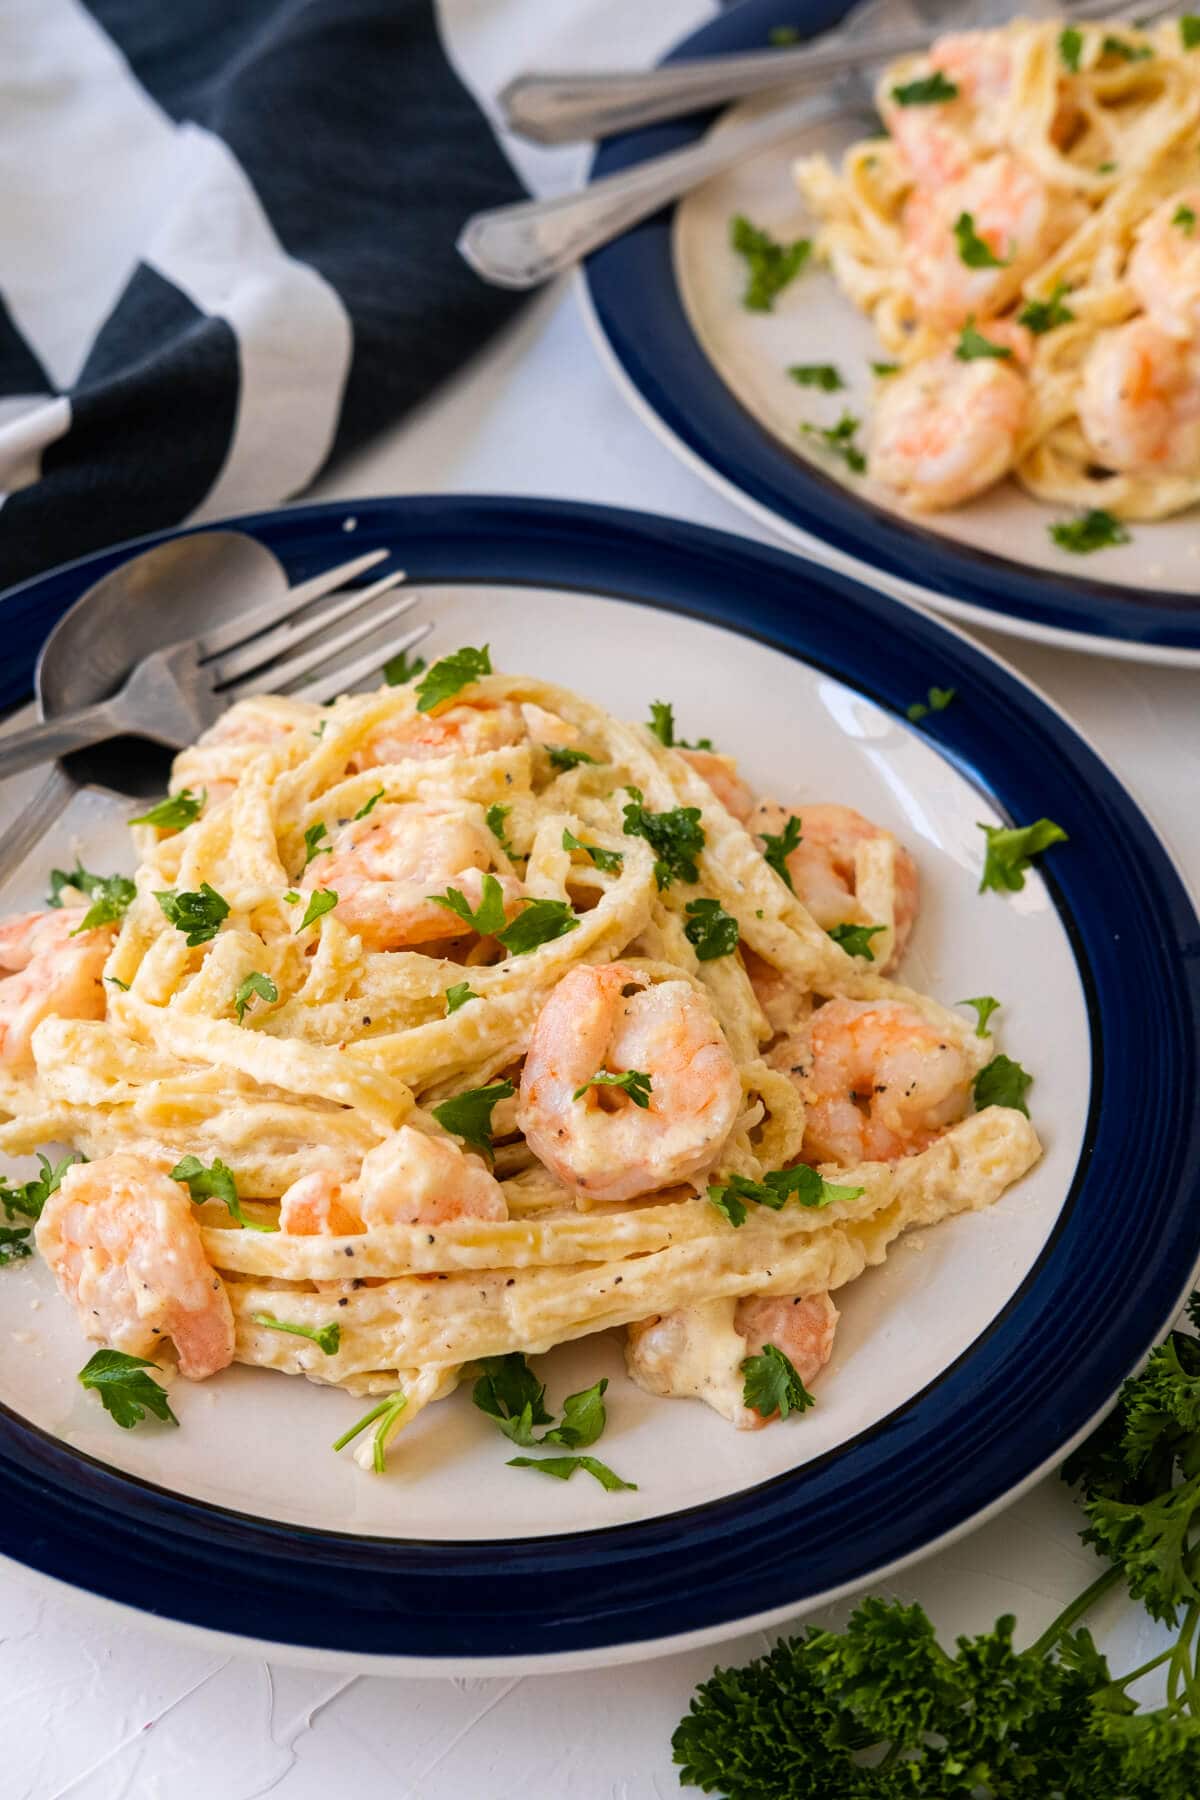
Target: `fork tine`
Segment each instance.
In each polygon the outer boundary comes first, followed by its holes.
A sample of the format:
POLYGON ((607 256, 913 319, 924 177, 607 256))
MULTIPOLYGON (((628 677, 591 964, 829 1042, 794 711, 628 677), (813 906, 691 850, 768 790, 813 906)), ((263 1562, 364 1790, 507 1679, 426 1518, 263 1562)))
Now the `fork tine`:
MULTIPOLYGON (((327 663, 361 639, 376 632, 416 604, 420 595, 406 592, 393 603, 350 625, 332 640, 316 644, 297 656, 258 669, 252 677, 246 677, 224 689, 223 693, 232 696, 252 692, 276 691, 300 678, 310 670, 327 663)), ((380 666, 385 653, 378 652, 374 667, 380 666)))
POLYGON ((360 556, 288 589, 284 595, 222 625, 203 635, 197 644, 197 654, 201 661, 233 649, 255 635, 277 624, 313 601, 334 590, 386 558, 390 552, 380 549, 360 556))
POLYGON ((353 662, 316 679, 302 690, 302 697, 322 703, 332 700, 372 674, 380 671, 382 660, 413 648, 427 637, 434 627, 427 620, 387 647, 385 653, 378 650, 369 651, 353 662))
POLYGON ((330 627, 343 617, 368 604, 406 579, 405 570, 396 570, 365 587, 356 589, 325 607, 311 617, 292 621, 258 636, 242 647, 205 665, 205 672, 214 686, 219 688, 297 648, 315 633, 330 627))

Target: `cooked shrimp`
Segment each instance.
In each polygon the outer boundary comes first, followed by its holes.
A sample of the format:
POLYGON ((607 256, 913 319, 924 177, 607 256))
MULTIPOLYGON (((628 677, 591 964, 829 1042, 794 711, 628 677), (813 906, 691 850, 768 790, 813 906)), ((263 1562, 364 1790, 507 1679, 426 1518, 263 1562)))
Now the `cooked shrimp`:
POLYGON ((1153 324, 1172 337, 1186 341, 1200 332, 1200 186, 1175 193, 1151 212, 1138 229, 1127 272, 1130 284, 1153 324))
POLYGON ((905 262, 913 303, 921 320, 943 330, 958 329, 972 315, 981 321, 1003 311, 1018 294, 1023 280, 1061 244, 1084 216, 1079 203, 1051 190, 1039 176, 1005 151, 973 164, 961 179, 932 190, 918 188, 909 196, 904 213, 905 262), (994 260, 979 268, 964 260, 963 248, 968 239, 981 240, 994 260))
POLYGON ((356 1208, 353 1187, 341 1181, 327 1170, 317 1170, 293 1182, 281 1196, 279 1226, 282 1232, 292 1235, 348 1235, 361 1232, 365 1228, 356 1208))
POLYGON ((73 937, 87 910, 79 906, 17 916, 0 924, 0 988, 0 1062, 15 1070, 31 1069, 34 1062, 30 1039, 35 1028, 46 1016, 55 1015, 77 1019, 103 1018, 106 998, 101 974, 115 935, 113 926, 98 927, 73 937))
POLYGON ((709 751, 684 749, 679 752, 683 758, 707 784, 720 802, 733 817, 744 823, 748 818, 755 804, 755 796, 749 786, 738 774, 735 758, 709 751))
MULTIPOLYGON (((879 972, 887 972, 901 960, 915 921, 919 900, 919 883, 915 861, 893 835, 851 808, 835 804, 812 804, 801 807, 801 843, 785 860, 796 893, 818 923, 827 930, 842 922, 867 925, 880 922, 869 917, 858 898, 860 846, 883 840, 894 844, 894 939, 892 953, 879 972)), ((789 811, 774 801, 763 800, 756 809, 751 822, 754 831, 780 835, 786 826, 789 811)))
POLYGON ((745 1405, 743 1363, 771 1342, 788 1357, 807 1388, 830 1358, 838 1313, 827 1293, 806 1297, 784 1298, 754 1297, 700 1302, 629 1324, 625 1358, 630 1376, 648 1392, 660 1396, 700 1398, 740 1429, 759 1429, 770 1421, 745 1405))
POLYGON ((993 145, 1001 140, 999 131, 988 133, 988 123, 1010 91, 1011 55, 1004 31, 950 33, 932 44, 923 68, 913 74, 942 72, 958 90, 956 95, 937 105, 903 106, 892 97, 893 76, 885 78, 878 97, 880 112, 908 170, 919 185, 934 188, 959 180, 970 167, 973 140, 993 145))
POLYGON ((616 963, 603 967, 575 967, 566 974, 546 1000, 535 1024, 520 1084, 518 1122, 531 1149, 563 1184, 598 1201, 621 1201, 693 1178, 711 1165, 735 1122, 743 1096, 736 1066, 706 997, 688 983, 674 980, 655 985, 627 965, 616 963), (640 1108, 624 1090, 607 1085, 587 1087, 577 1100, 574 1094, 599 1073, 618 1074, 636 1070, 651 1077, 648 1105, 640 1108))
MULTIPOLYGON (((788 1358, 804 1386, 809 1389, 831 1357, 839 1314, 828 1292, 807 1296, 781 1297, 754 1296, 739 1300, 734 1315, 734 1329, 746 1340, 746 1357, 759 1356, 767 1344, 773 1345, 788 1358)), ((743 1408, 736 1422, 741 1429, 756 1429, 771 1421, 750 1408, 743 1408)))
POLYGON ((1200 348, 1166 334, 1147 318, 1138 317, 1115 329, 1099 333, 1087 358, 1078 401, 1079 418, 1086 440, 1097 462, 1111 470, 1194 473, 1200 471, 1200 348))
POLYGON ((987 357, 963 363, 949 351, 923 359, 884 383, 869 425, 869 467, 872 475, 916 511, 935 511, 954 506, 989 488, 1014 466, 1018 436, 1025 423, 1029 398, 1028 383, 1012 363, 987 357))
POLYGON ((433 716, 419 713, 382 724, 365 742, 350 766, 362 770, 376 764, 451 756, 474 756, 521 743, 526 739, 526 726, 520 709, 514 702, 484 705, 456 704, 433 716))
POLYGON ((776 1032, 789 1032, 799 1023, 806 1020, 811 1007, 811 992, 806 981, 800 977, 778 968, 761 957, 743 942, 740 947, 740 953, 755 996, 769 1023, 776 1032))
POLYGON ((809 1028, 809 1061, 799 1080, 807 1109, 802 1153, 806 1161, 851 1166, 862 1160, 891 1160, 923 1150, 970 1109, 974 1069, 964 1047, 943 1034, 910 1005, 896 1001, 861 1002, 837 998, 816 1009, 809 1028))
POLYGON ((365 1156, 358 1185, 359 1205, 366 1228, 395 1224, 437 1225, 461 1218, 501 1220, 509 1216, 503 1190, 479 1156, 465 1152, 448 1137, 436 1137, 409 1126, 402 1126, 365 1156))
MULTIPOLYGON (((447 806, 409 802, 380 805, 364 818, 348 823, 334 834, 331 851, 312 860, 301 886, 302 895, 320 888, 338 893, 338 919, 371 949, 392 949, 470 935, 471 928, 457 915, 429 899, 453 885, 475 909, 482 899, 483 876, 492 860, 495 844, 481 817, 447 806)), ((507 911, 515 909, 522 885, 511 876, 499 876, 507 911)))
POLYGON ((231 1363, 234 1352, 234 1320, 225 1287, 205 1256, 200 1230, 187 1190, 145 1157, 118 1152, 89 1163, 74 1163, 47 1201, 36 1229, 37 1243, 65 1296, 74 1304, 86 1334, 133 1355, 152 1356, 166 1337, 174 1341, 181 1373, 191 1380, 205 1379, 231 1363))

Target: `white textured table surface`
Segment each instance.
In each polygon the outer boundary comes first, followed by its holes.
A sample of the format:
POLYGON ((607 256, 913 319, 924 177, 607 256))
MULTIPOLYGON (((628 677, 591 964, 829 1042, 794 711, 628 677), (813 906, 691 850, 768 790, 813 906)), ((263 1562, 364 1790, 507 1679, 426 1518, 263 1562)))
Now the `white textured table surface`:
MULTIPOLYGON (((651 1664, 584 1675, 495 1680, 398 1682, 327 1675, 211 1653, 132 1621, 115 1627, 89 1608, 6 1563, 0 1567, 0 1800, 258 1800, 323 1800, 349 1792, 358 1800, 632 1800, 679 1793, 670 1755, 670 1731, 714 1661, 739 1661, 765 1647, 763 1634, 651 1664)), ((587 338, 574 292, 560 289, 535 300, 515 326, 431 405, 322 486, 316 498, 459 490, 547 494, 657 510, 751 535, 762 535, 659 445, 612 388, 587 338)), ((1200 676, 1063 653, 996 636, 987 640, 1069 712, 1141 800, 1171 845, 1195 892, 1200 888, 1200 676)), ((894 1591, 925 1603, 943 1633, 985 1628, 1004 1610, 1018 1613, 1021 1638, 1034 1635, 1096 1572, 1097 1563, 1078 1541, 1076 1511, 1058 1483, 1048 1480, 991 1523, 897 1579, 894 1591)), ((702 0, 554 0, 447 0, 443 10, 467 78, 493 88, 525 61, 571 62, 651 55, 707 14, 702 0)), ((1118 1601, 1094 1621, 1119 1668, 1151 1655, 1161 1635, 1140 1612, 1118 1601)), ((528 168, 543 189, 571 179, 574 155, 541 153, 528 168)))

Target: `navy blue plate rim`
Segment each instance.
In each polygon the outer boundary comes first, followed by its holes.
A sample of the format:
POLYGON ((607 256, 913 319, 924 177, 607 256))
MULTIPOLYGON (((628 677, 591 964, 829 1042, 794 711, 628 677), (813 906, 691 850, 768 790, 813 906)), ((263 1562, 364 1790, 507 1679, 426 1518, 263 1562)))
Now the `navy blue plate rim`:
MULTIPOLYGON (((673 209, 666 209, 586 259, 584 276, 592 313, 622 376, 671 439, 769 524, 805 531, 873 567, 908 581, 955 606, 977 609, 977 622, 1016 622, 1033 636, 1040 631, 1168 650, 1200 652, 1200 593, 1143 591, 1094 578, 1089 568, 1076 575, 1030 567, 942 537, 867 500, 787 448, 740 403, 711 363, 691 328, 676 281, 672 252, 673 209)), ((845 0, 809 0, 803 7, 774 0, 743 0, 684 39, 664 61, 767 47, 771 28, 791 23, 808 36, 831 28, 847 11, 845 0)), ((716 115, 710 112, 621 134, 601 145, 591 173, 596 178, 697 141, 716 115)))
MULTIPOLYGON (((1200 1015, 1200 923, 1174 865, 1135 803, 1070 724, 1021 680, 950 627, 789 553, 656 515, 518 498, 422 497, 295 508, 228 522, 261 538, 299 580, 344 552, 350 515, 355 548, 391 547, 416 583, 523 585, 620 597, 741 631, 834 675, 898 715, 933 681, 958 688, 959 700, 923 725, 924 734, 1010 818, 1051 814, 1071 833, 1044 869, 1078 964, 1092 1030, 1092 1088, 1085 1147, 1054 1235, 1020 1290, 950 1370, 847 1447, 726 1499, 638 1523, 535 1539, 435 1542, 360 1537, 253 1518, 177 1495, 99 1464, 0 1408, 0 1552, 79 1589, 192 1626, 313 1652, 449 1667, 596 1656, 696 1634, 721 1636, 750 1619, 800 1609, 924 1553, 1019 1490, 1089 1424, 1172 1315, 1200 1254, 1200 1215, 1191 1203, 1200 1170, 1200 1096, 1190 1075, 1200 1015), (1130 1169, 1143 1167, 1146 1142, 1161 1150, 1151 1193, 1138 1181, 1136 1241, 1127 1228, 1130 1169)), ((107 569, 164 533, 55 571, 0 600, 0 621, 55 617, 107 569)))

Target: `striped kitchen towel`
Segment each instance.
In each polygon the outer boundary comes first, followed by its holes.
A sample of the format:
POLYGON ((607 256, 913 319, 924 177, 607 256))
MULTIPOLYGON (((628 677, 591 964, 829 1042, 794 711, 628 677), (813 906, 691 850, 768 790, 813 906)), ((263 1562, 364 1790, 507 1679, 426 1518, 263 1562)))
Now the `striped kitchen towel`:
POLYGON ((333 460, 394 420, 456 368, 512 310, 519 297, 479 283, 454 252, 455 235, 469 212, 522 196, 514 174, 443 51, 431 0, 6 0, 0 11, 0 589, 89 550, 158 528, 275 504, 302 491, 333 460))

